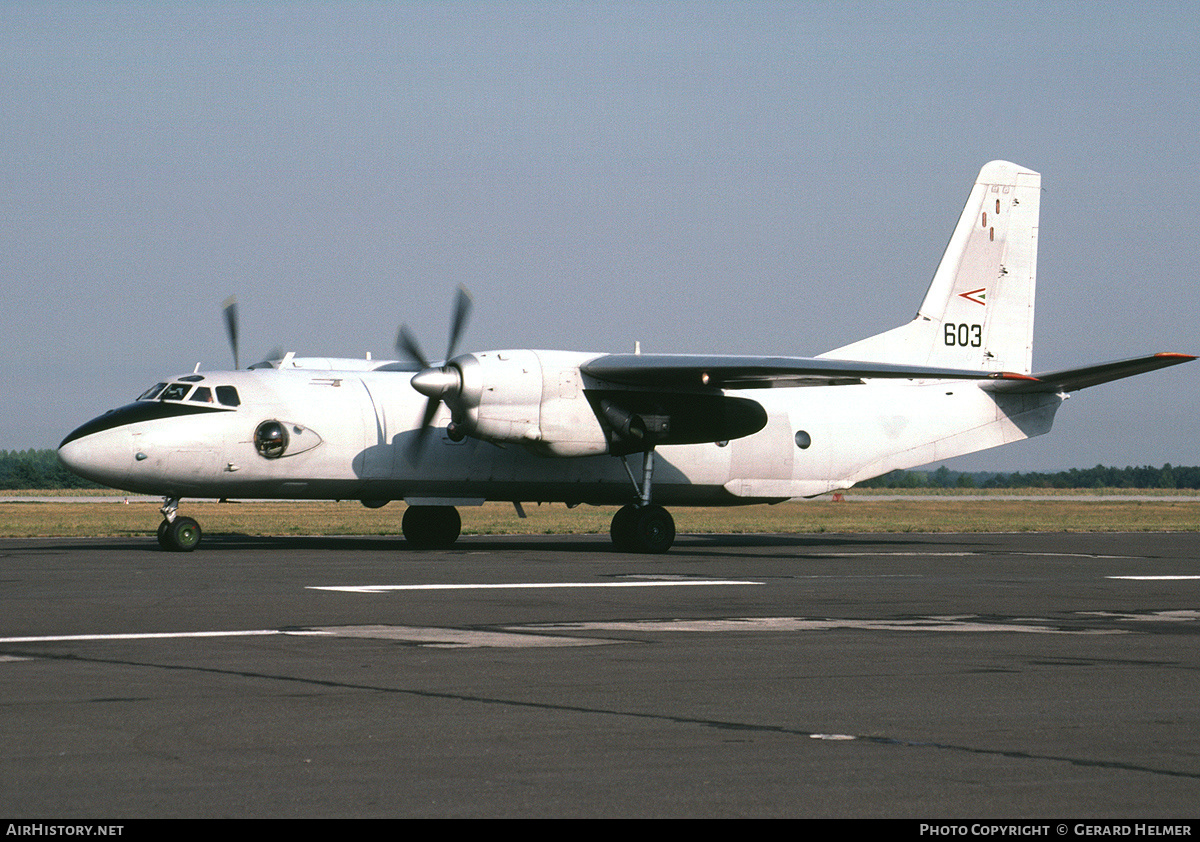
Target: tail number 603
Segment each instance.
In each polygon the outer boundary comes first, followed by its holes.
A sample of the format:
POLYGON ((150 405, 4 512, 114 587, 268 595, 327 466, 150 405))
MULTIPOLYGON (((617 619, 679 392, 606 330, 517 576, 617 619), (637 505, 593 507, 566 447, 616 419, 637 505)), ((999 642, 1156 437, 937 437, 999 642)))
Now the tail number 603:
POLYGON ((978 324, 958 323, 945 323, 944 328, 944 342, 946 346, 980 347, 982 343, 982 326, 978 324))

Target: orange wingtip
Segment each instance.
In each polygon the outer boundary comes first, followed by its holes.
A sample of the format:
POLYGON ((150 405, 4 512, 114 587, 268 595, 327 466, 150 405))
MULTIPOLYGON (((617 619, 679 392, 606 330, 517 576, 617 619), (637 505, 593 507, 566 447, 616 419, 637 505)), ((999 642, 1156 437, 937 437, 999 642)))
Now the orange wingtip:
POLYGON ((1039 378, 1029 375, 1012 372, 997 372, 989 375, 992 378, 1006 380, 1022 380, 1027 381, 1040 382, 1039 378))
POLYGON ((1197 359, 1196 355, 1192 355, 1174 352, 1161 352, 1155 354, 1154 357, 1167 358, 1177 358, 1184 361, 1197 359))

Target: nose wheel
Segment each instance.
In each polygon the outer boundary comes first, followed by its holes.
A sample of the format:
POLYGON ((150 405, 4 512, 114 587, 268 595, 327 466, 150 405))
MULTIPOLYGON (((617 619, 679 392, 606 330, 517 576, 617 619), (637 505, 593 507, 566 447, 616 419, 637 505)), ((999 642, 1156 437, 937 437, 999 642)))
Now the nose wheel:
POLYGON ((176 552, 191 552, 199 545, 202 533, 197 521, 188 517, 177 516, 178 498, 166 498, 161 510, 164 517, 157 530, 157 541, 164 550, 176 552))
POLYGON ((158 543, 164 550, 179 552, 189 552, 195 549, 201 538, 201 530, 198 522, 191 518, 185 517, 178 517, 173 521, 163 520, 158 529, 158 543))

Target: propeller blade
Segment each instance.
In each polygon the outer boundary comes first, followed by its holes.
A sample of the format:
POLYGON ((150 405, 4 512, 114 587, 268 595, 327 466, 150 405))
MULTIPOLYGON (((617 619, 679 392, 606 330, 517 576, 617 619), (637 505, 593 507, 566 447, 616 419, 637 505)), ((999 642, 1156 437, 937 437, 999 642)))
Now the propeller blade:
POLYGON ((223 304, 225 324, 235 364, 235 370, 240 368, 238 341, 238 321, 236 296, 231 295, 223 304))
POLYGON ((407 454, 409 462, 414 465, 418 462, 432 429, 432 421, 438 410, 439 398, 430 398, 426 404, 421 424, 409 446, 407 454))
POLYGON ((448 345, 445 358, 447 362, 453 355, 469 318, 472 305, 472 298, 464 286, 460 285, 457 292, 454 314, 452 319, 448 345))
POLYGON ((422 369, 429 368, 429 362, 423 353, 417 340, 404 324, 398 332, 395 346, 398 353, 418 363, 422 369))

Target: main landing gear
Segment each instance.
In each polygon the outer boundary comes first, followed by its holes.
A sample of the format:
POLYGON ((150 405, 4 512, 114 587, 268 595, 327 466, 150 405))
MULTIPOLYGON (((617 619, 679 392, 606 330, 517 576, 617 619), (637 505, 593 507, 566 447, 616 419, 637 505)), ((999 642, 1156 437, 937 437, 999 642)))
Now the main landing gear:
POLYGON ((652 554, 666 553, 673 543, 675 536, 675 526, 672 516, 663 507, 651 504, 652 477, 654 462, 654 451, 652 447, 644 451, 643 480, 640 488, 626 462, 622 460, 638 494, 638 504, 624 506, 615 514, 611 523, 610 534, 614 546, 618 551, 652 554))
POLYGON ((164 550, 178 552, 192 552, 200 542, 202 533, 198 522, 191 518, 177 516, 179 498, 165 498, 164 503, 160 510, 165 518, 158 527, 157 535, 158 543, 164 550))

